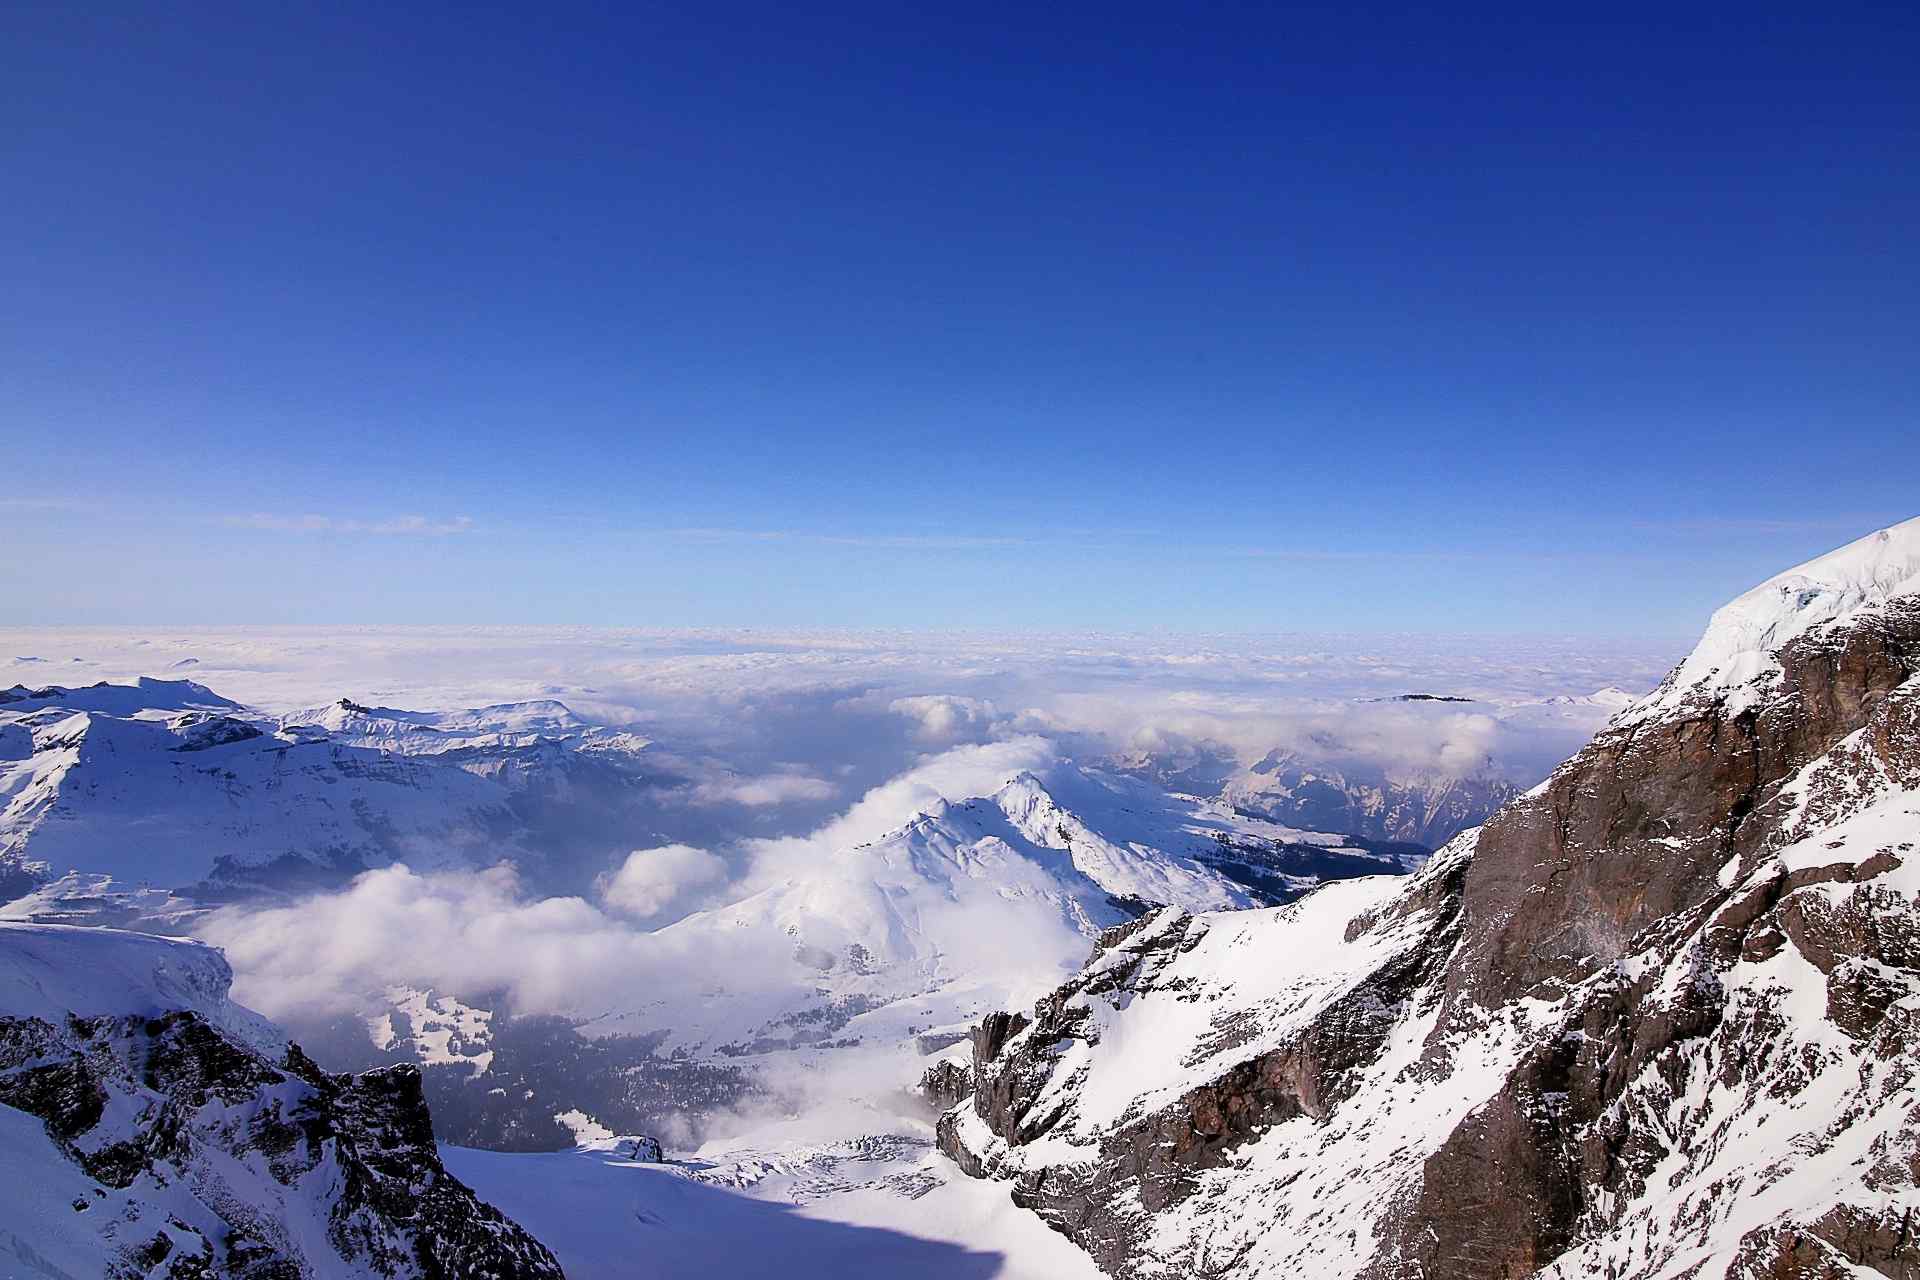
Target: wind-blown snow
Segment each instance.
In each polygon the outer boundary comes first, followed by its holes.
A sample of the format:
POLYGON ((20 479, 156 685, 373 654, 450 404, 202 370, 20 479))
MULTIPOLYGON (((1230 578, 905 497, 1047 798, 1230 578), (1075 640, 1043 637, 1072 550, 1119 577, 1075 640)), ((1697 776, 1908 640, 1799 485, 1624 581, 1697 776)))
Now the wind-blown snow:
POLYGON ((191 1010, 242 1042, 274 1057, 285 1049, 285 1036, 271 1022, 231 1001, 232 970, 219 950, 197 942, 101 928, 0 921, 0 1015, 38 1018, 62 1026, 69 1016, 151 1017, 173 1010, 191 1010))

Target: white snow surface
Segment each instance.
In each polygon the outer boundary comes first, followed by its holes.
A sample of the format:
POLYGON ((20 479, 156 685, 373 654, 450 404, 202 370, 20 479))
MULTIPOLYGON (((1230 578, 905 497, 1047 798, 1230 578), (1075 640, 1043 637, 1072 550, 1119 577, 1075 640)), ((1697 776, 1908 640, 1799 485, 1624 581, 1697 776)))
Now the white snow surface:
POLYGON ((572 1151, 532 1156, 442 1146, 441 1157, 450 1171, 552 1248, 571 1280, 623 1280, 627 1277, 781 1276, 782 1280, 841 1280, 846 1277, 911 1277, 938 1280, 1098 1280, 1101 1274, 1084 1253, 1009 1201, 1002 1187, 961 1177, 934 1149, 925 1123, 866 1110, 804 1125, 774 1124, 659 1164, 619 1156, 617 1140, 587 1142, 572 1151))
POLYGON ((403 1042, 421 1065, 466 1064, 475 1075, 486 1073, 495 1055, 490 1047, 492 1012, 430 990, 394 985, 386 989, 385 1000, 390 1007, 368 1017, 369 1035, 375 1047, 385 1050, 403 1042))
POLYGON ((70 1016, 152 1017, 173 1010, 191 1010, 236 1039, 273 1059, 284 1053, 287 1038, 275 1025, 228 998, 234 974, 218 949, 192 941, 111 929, 0 920, 0 1014, 37 1018, 59 1027, 70 1016))

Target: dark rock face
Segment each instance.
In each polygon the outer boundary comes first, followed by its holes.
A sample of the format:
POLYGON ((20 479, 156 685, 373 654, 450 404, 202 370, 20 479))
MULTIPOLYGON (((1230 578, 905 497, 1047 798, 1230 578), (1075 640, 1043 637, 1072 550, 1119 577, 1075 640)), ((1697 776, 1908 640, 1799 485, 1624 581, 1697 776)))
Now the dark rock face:
POLYGON ((620 1139, 617 1151, 622 1158, 643 1163, 659 1163, 663 1158, 663 1150, 660 1141, 650 1136, 640 1135, 620 1139))
POLYGON ((1119 1276, 1329 1274, 1388 1280, 1479 1280, 1486 1277, 1920 1277, 1920 625, 1920 602, 1905 597, 1798 637, 1776 653, 1778 672, 1751 698, 1711 688, 1652 714, 1624 714, 1547 782, 1447 849, 1401 890, 1329 889, 1253 923, 1165 912, 1103 935, 1087 970, 1022 1016, 996 1014, 975 1031, 972 1096, 941 1118, 939 1144, 969 1173, 1008 1179, 1012 1194, 1119 1276), (1254 964, 1292 964, 1290 947, 1345 950, 1270 989, 1228 962, 1240 946, 1254 964), (1201 1024, 1170 1072, 1128 1027, 1201 1024))
POLYGON ((931 1065, 923 1072, 918 1088, 920 1095, 937 1110, 943 1111, 972 1096, 974 1087, 973 1074, 970 1066, 948 1060, 942 1060, 931 1065))
POLYGON ((349 1077, 325 1074, 293 1046, 278 1063, 229 1038, 192 1011, 153 1017, 71 1019, 62 1027, 34 1017, 0 1017, 0 1103, 41 1118, 54 1145, 97 1184, 98 1209, 83 1199, 74 1208, 91 1213, 113 1275, 293 1277, 362 1269, 392 1277, 494 1277, 555 1280, 563 1274, 547 1249, 449 1175, 440 1164, 417 1069, 406 1065, 349 1077), (314 1241, 293 1222, 314 1224, 333 1255, 314 1256, 314 1241))

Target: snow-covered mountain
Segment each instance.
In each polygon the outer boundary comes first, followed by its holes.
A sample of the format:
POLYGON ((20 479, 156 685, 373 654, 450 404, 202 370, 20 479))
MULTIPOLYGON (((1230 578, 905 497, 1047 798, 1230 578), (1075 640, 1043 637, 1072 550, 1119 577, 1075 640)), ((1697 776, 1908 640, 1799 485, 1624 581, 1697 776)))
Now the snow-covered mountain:
POLYGON ((1013 991, 1068 971, 1102 930, 1170 902, 1191 910, 1228 910, 1288 900, 1330 879, 1409 872, 1425 858, 1420 850, 1292 829, 1234 812, 1220 803, 1172 794, 1134 779, 1063 762, 1042 774, 1023 770, 987 795, 940 803, 876 840, 835 850, 802 849, 770 884, 725 906, 694 913, 659 932, 662 940, 682 953, 749 954, 760 959, 751 975, 732 982, 719 976, 699 992, 662 992, 588 1022, 595 1033, 671 1031, 662 1047, 681 1054, 747 1055, 892 1042, 957 1026, 1013 991))
POLYGON ((338 884, 361 870, 402 860, 421 870, 483 866, 510 859, 531 873, 561 876, 572 844, 618 849, 625 808, 647 794, 646 739, 583 724, 557 703, 514 704, 447 714, 413 713, 340 704, 280 719, 260 716, 192 682, 143 679, 136 684, 0 692, 0 871, 10 898, 33 884, 75 872, 110 876, 122 892, 144 885, 226 895, 242 889, 304 890, 338 884))
POLYGON ((562 1272, 548 1250, 447 1172, 438 1157, 417 1071, 405 1066, 356 1077, 327 1075, 268 1022, 229 1001, 230 972, 218 952, 199 944, 103 929, 0 923, 0 1187, 0 1250, 13 1274, 55 1277, 328 1276, 432 1278, 477 1275, 558 1280, 562 1272))
POLYGON ((1071 1244, 1010 1204, 996 1189, 963 1177, 935 1150, 926 1120, 868 1114, 827 1122, 846 1136, 824 1137, 781 1123, 660 1162, 632 1157, 626 1140, 589 1140, 570 1150, 525 1155, 447 1148, 442 1155, 450 1170, 551 1245, 571 1280, 627 1280, 631 1277, 778 1277, 782 1280, 989 1280, 1097 1280, 1100 1272, 1071 1244))
POLYGON ((675 928, 702 929, 716 919, 729 930, 764 920, 820 955, 823 970, 842 965, 850 948, 860 948, 866 967, 912 965, 933 969, 957 941, 941 932, 951 913, 955 928, 966 929, 969 917, 990 917, 1013 901, 1038 901, 1084 938, 1157 905, 1176 904, 1192 910, 1231 909, 1285 900, 1329 878, 1410 870, 1422 859, 1415 850, 1379 849, 1338 836, 1290 828, 1237 813, 1219 803, 1160 791, 1136 780, 1067 764, 1041 775, 1023 771, 989 795, 939 804, 878 840, 839 851, 833 857, 730 907, 687 920, 675 928))
POLYGON ((1341 882, 1279 909, 1191 914, 1172 907, 1106 933, 1085 969, 1026 1013, 989 1015, 972 1030, 968 1059, 930 1082, 958 1102, 940 1121, 941 1144, 968 1172, 1009 1182, 1014 1199, 1077 1241, 1112 1275, 1473 1280, 1493 1276, 1661 1278, 1920 1275, 1920 771, 1920 520, 1878 533, 1764 584, 1717 614, 1699 646, 1656 693, 1628 707, 1544 783, 1450 844, 1413 878, 1341 882))
POLYGON ((569 786, 582 765, 592 762, 630 770, 636 758, 653 744, 645 736, 584 721, 561 702, 548 699, 491 705, 448 712, 426 712, 363 706, 345 698, 328 705, 283 716, 278 721, 283 733, 307 737, 316 729, 332 742, 454 765, 477 775, 494 779, 516 790, 542 785, 569 786))
MULTIPOLYGON (((559 1141, 556 1113, 579 1108, 624 1128, 654 1124, 670 1113, 728 1106, 753 1087, 740 1070, 765 1056, 941 1042, 988 1008, 1069 972, 1099 931, 1168 902, 1195 911, 1280 903, 1330 879, 1412 870, 1423 851, 1284 827, 1107 771, 1062 764, 932 808, 872 842, 805 842, 726 905, 690 915, 650 937, 648 970, 674 976, 610 995, 604 979, 555 1018, 525 1018, 499 989, 395 972, 372 981, 349 1017, 330 1011, 299 1028, 328 1062, 359 1068, 409 1061, 425 1070, 429 1094, 463 1140, 534 1147, 559 1141)), ((331 892, 365 869, 403 861, 417 873, 515 864, 531 898, 604 891, 594 880, 647 837, 655 752, 646 739, 586 723, 557 701, 514 703, 456 712, 416 712, 339 700, 304 712, 263 717, 189 681, 145 681, 135 685, 13 691, 0 714, 18 749, 0 770, 0 854, 15 874, 0 918, 193 933, 220 902, 265 891, 293 911, 306 891, 331 892)))

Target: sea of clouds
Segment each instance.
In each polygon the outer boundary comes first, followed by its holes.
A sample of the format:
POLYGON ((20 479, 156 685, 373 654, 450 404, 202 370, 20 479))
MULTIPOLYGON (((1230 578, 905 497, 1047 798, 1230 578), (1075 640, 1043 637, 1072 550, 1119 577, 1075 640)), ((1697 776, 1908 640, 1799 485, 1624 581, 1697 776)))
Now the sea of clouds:
POLYGON ((356 627, 350 629, 0 630, 0 684, 82 684, 147 676, 192 680, 271 715, 342 699, 424 711, 557 698, 583 717, 646 735, 691 783, 679 799, 698 819, 610 858, 583 892, 545 893, 508 867, 428 875, 400 865, 369 872, 341 890, 293 903, 227 908, 199 929, 229 951, 243 1000, 283 1020, 339 1014, 390 982, 457 992, 505 992, 516 1011, 579 1014, 615 1007, 636 983, 696 982, 717 971, 789 981, 787 962, 742 939, 740 955, 688 954, 669 924, 690 912, 737 900, 902 824, 938 800, 987 794, 1017 772, 1070 758, 1244 767, 1277 748, 1412 769, 1491 770, 1527 785, 1582 742, 1605 713, 1551 701, 1614 686, 1637 694, 1651 688, 1686 648, 1679 640, 1458 636, 1143 636, 840 632, 356 627), (1473 699, 1464 703, 1396 702, 1407 692, 1473 699))

